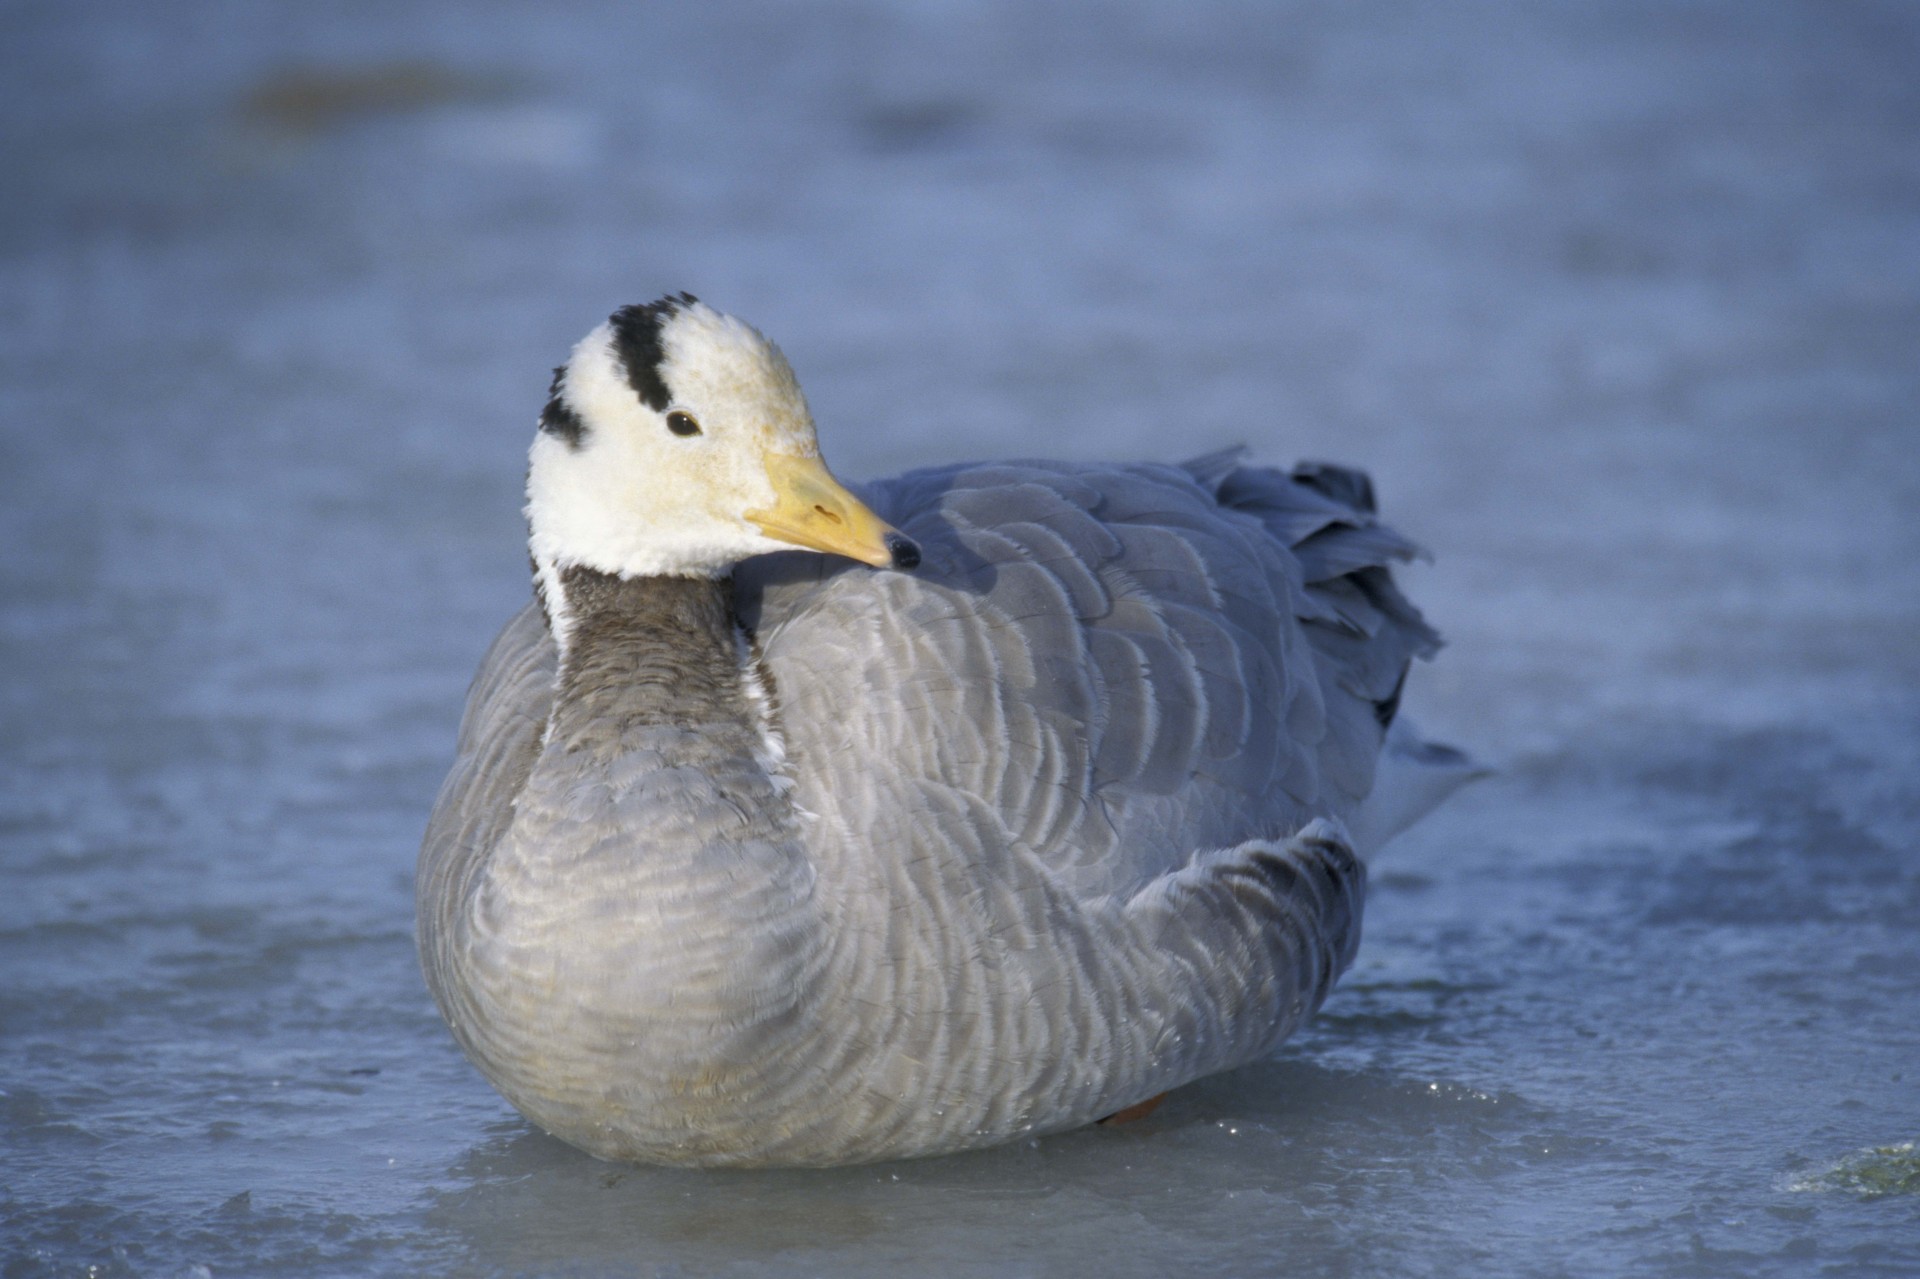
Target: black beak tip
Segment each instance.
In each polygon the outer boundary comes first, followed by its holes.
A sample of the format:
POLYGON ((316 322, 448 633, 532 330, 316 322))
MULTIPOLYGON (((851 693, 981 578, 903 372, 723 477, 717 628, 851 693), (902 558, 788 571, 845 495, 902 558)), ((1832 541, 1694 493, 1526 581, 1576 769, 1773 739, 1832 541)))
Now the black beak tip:
POLYGON ((889 532, 885 538, 885 543, 891 554, 893 567, 897 569, 908 570, 916 568, 921 563, 921 551, 916 543, 898 532, 889 532))

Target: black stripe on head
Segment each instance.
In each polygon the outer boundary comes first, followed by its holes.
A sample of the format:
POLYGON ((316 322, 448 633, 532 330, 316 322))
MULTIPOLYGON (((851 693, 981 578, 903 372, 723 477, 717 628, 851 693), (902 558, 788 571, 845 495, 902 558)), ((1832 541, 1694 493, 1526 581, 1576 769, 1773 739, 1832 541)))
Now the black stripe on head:
POLYGON ((540 415, 539 428, 564 440, 571 449, 580 449, 586 430, 585 422, 562 398, 560 386, 566 368, 562 366, 555 369, 549 390, 549 398, 540 415))
POLYGON ((609 319, 613 330, 615 351, 622 364, 630 385, 643 402, 657 412, 664 412, 672 400, 672 394, 661 373, 661 365, 664 359, 661 337, 663 326, 685 307, 699 301, 692 294, 683 292, 643 305, 630 305, 615 312, 609 319))

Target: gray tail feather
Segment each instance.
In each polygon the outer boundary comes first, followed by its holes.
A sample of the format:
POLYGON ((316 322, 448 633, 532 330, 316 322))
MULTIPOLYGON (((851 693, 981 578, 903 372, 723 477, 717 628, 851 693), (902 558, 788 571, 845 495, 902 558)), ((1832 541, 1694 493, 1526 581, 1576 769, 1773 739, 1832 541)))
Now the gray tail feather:
MULTIPOLYGON (((1461 785, 1491 772, 1458 749, 1425 741, 1396 711, 1410 661, 1431 656, 1441 645, 1441 638, 1397 588, 1389 565, 1425 556, 1420 547, 1377 519, 1374 487, 1364 472, 1324 462, 1302 462, 1289 471, 1242 465, 1243 450, 1236 447, 1190 460, 1183 466, 1225 506, 1253 516, 1299 560, 1305 588, 1298 601, 1316 655, 1329 673, 1322 681, 1372 704, 1367 718, 1329 716, 1329 732, 1347 732, 1347 758, 1370 755, 1386 729, 1370 789, 1347 823, 1357 850, 1368 856, 1433 809, 1461 785)), ((1348 795, 1368 786, 1364 774, 1354 773, 1348 795)))
POLYGON ((1389 730, 1376 767, 1373 789, 1347 822, 1356 847, 1364 856, 1371 857, 1392 839, 1434 809, 1462 785, 1496 772, 1453 747, 1424 740, 1404 716, 1396 719, 1389 730))

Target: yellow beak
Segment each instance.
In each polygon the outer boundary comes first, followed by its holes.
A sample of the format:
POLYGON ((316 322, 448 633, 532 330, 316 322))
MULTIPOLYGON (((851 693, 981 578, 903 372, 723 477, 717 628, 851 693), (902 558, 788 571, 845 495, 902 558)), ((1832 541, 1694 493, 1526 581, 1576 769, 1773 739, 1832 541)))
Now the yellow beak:
POLYGON ((776 499, 770 508, 747 512, 744 517, 769 537, 807 549, 842 555, 878 567, 914 568, 919 562, 919 547, 883 521, 835 480, 819 457, 776 453, 767 455, 766 466, 776 499))

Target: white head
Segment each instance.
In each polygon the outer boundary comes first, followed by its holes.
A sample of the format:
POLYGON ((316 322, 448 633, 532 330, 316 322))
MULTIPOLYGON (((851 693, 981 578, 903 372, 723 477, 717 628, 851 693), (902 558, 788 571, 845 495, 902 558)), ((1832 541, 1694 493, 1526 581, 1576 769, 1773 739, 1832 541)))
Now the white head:
POLYGON ((558 601, 559 570, 576 564, 619 576, 725 576, 744 557, 798 546, 849 556, 877 566, 912 567, 919 559, 913 543, 886 525, 834 480, 821 461, 811 415, 790 367, 778 349, 752 328, 683 294, 620 310, 580 342, 555 376, 530 457, 527 510, 531 552, 551 611, 558 601))

